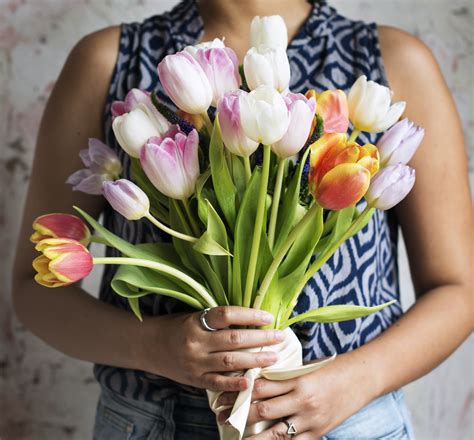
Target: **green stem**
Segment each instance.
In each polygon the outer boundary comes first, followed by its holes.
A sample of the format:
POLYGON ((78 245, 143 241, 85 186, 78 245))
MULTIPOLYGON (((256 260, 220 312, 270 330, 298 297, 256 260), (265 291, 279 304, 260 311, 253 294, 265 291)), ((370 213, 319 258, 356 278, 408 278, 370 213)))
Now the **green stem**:
POLYGON ((186 213, 188 217, 191 227, 195 236, 200 236, 200 229, 197 223, 196 222, 191 210, 189 202, 187 199, 183 199, 182 202, 183 205, 186 213))
POLYGON ((109 246, 110 246, 109 242, 104 238, 96 235, 91 235, 90 237, 90 241, 93 243, 103 244, 109 246))
POLYGON ((267 190, 268 186, 271 149, 270 145, 264 145, 264 152, 262 168, 262 176, 258 199, 258 203, 256 215, 251 249, 246 280, 243 305, 245 307, 250 307, 252 298, 252 291, 254 282, 262 232, 266 203, 267 190))
POLYGON ((357 138, 361 132, 362 131, 354 128, 348 140, 348 142, 354 142, 357 138))
POLYGON ((285 158, 279 158, 277 173, 274 190, 272 202, 272 206, 270 218, 269 223, 269 233, 268 237, 270 250, 272 250, 274 245, 275 233, 279 207, 280 198, 285 167, 287 159, 285 158))
POLYGON ((244 163, 246 180, 247 183, 247 185, 250 180, 252 172, 251 167, 250 161, 250 157, 248 156, 244 156, 243 159, 244 163))
POLYGON ((154 217, 148 212, 145 216, 145 218, 146 218, 157 227, 170 235, 185 241, 195 243, 198 239, 195 237, 181 233, 170 228, 162 223, 154 217))
POLYGON ((203 286, 192 278, 181 271, 171 266, 153 261, 138 258, 116 257, 95 257, 93 260, 93 264, 106 264, 127 265, 143 267, 158 271, 172 276, 180 280, 195 290, 205 302, 207 306, 212 307, 218 306, 217 302, 214 299, 203 286))
POLYGON ((193 233, 179 202, 175 199, 170 199, 183 226, 184 232, 189 235, 193 233))
POLYGON ((271 282, 277 272, 280 265, 290 248, 300 233, 306 226, 308 222, 312 221, 318 210, 323 209, 315 203, 314 203, 300 221, 293 229, 279 249, 266 273, 258 292, 253 307, 256 309, 260 309, 271 282))
POLYGON ((204 121, 204 123, 210 137, 212 135, 213 125, 207 112, 207 111, 201 114, 201 115, 204 121))

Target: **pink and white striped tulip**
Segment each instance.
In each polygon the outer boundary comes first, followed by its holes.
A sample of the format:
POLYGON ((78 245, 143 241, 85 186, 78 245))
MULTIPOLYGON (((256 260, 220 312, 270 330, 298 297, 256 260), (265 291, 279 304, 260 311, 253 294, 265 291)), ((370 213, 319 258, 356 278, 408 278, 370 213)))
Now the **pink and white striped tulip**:
POLYGON ((287 130, 284 136, 278 141, 272 145, 272 151, 281 158, 287 158, 296 154, 301 150, 308 140, 314 118, 316 107, 316 102, 314 98, 307 99, 304 95, 290 92, 283 96, 288 109, 290 122, 287 130))
POLYGON ((170 125, 168 121, 154 107, 150 107, 147 103, 139 102, 133 110, 116 117, 113 121, 112 127, 117 140, 121 147, 129 156, 138 158, 142 147, 150 137, 161 136, 169 129, 170 125))
POLYGON ((181 132, 177 132, 173 136, 162 138, 151 138, 141 151, 140 159, 143 170, 149 179, 158 190, 165 195, 174 199, 183 200, 188 198, 193 194, 197 180, 200 174, 198 155, 199 136, 196 130, 192 130, 187 136, 181 132))
POLYGON ((259 143, 247 137, 244 132, 241 124, 240 113, 240 96, 246 92, 240 90, 227 93, 219 101, 217 107, 217 113, 221 131, 221 133, 224 144, 232 153, 242 157, 247 157, 253 153, 258 147, 259 143))
POLYGON ((167 94, 177 107, 190 114, 201 114, 205 113, 211 104, 213 97, 213 90, 209 81, 206 75, 198 62, 194 59, 192 55, 185 51, 182 51, 171 55, 167 55, 158 65, 158 75, 162 85, 167 94))
POLYGON ((102 194, 102 183, 107 180, 113 180, 117 179, 122 171, 122 165, 117 155, 114 150, 99 140, 91 137, 88 144, 88 149, 84 149, 79 152, 79 155, 86 168, 78 170, 69 176, 65 183, 73 185, 73 191, 80 191, 88 194, 97 195, 102 194))
POLYGON ((373 207, 382 210, 388 210, 397 204, 406 197, 413 187, 415 182, 415 170, 407 165, 399 164, 395 164, 382 169, 372 178, 369 188, 365 196, 368 204, 373 207))
POLYGON ((53 213, 40 216, 35 219, 32 225, 34 232, 30 237, 30 242, 37 243, 47 238, 65 238, 75 240, 86 246, 90 243, 90 230, 82 220, 76 216, 69 214, 53 213))
POLYGON ((87 248, 76 240, 64 238, 48 238, 40 241, 36 246, 35 249, 43 254, 33 260, 33 266, 37 273, 34 278, 36 282, 46 287, 53 288, 69 285, 86 277, 91 271, 93 267, 93 259, 87 248))
POLYGON ((286 25, 282 17, 278 15, 274 15, 272 16, 255 16, 252 21, 250 31, 251 46, 256 47, 264 46, 274 48, 282 48, 286 50, 288 43, 288 33, 286 25))
POLYGON ((406 164, 411 159, 421 143, 424 136, 424 129, 415 125, 415 124, 406 118, 397 123, 382 136, 377 144, 381 159, 381 165, 383 167, 399 163, 406 164))
POLYGON ((150 207, 150 203, 147 195, 134 183, 126 179, 120 179, 113 182, 103 182, 103 195, 115 211, 119 213, 129 220, 137 220, 148 214, 150 207))

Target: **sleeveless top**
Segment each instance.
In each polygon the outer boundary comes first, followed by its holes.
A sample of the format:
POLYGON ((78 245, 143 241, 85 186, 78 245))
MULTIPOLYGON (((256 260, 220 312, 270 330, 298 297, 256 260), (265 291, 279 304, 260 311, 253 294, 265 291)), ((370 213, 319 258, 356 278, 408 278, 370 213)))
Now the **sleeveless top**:
MULTIPOLYGON (((387 85, 379 47, 376 25, 348 19, 340 15, 324 1, 313 0, 311 12, 287 48, 291 69, 291 92, 304 92, 311 87, 317 91, 339 88, 347 92, 359 75, 366 75, 368 79, 387 85)), ((324 305, 347 304, 370 306, 399 298, 397 255, 397 222, 393 211, 383 212, 377 210, 369 224, 355 236, 344 243, 334 255, 309 282, 300 296, 295 311, 296 315, 324 305)), ((199 42, 203 31, 203 24, 195 0, 183 0, 169 12, 153 16, 140 23, 122 24, 118 57, 111 82, 104 117, 106 143, 116 150, 124 164, 124 177, 129 178, 129 160, 115 140, 111 125, 111 102, 122 99, 131 88, 155 90, 161 100, 172 105, 159 82, 156 67, 163 57, 199 42)), ((302 343, 305 361, 353 350, 377 336, 402 314, 401 306, 398 302, 382 311, 364 318, 335 324, 302 323, 294 325, 293 329, 302 343)), ((169 380, 144 372, 123 369, 97 364, 93 370, 101 386, 125 396, 148 401, 162 398, 164 391, 183 386, 169 380)), ((128 221, 108 207, 104 213, 104 223, 107 228, 132 243, 155 242, 163 240, 160 232, 146 221, 128 221)), ((140 306, 144 315, 155 315, 186 310, 186 306, 173 299, 156 295, 150 295, 141 299, 140 306)), ((126 300, 113 292, 109 284, 117 268, 106 264, 100 290, 100 299, 117 307, 130 310, 126 300)), ((361 134, 360 142, 376 142, 378 136, 361 134)), ((108 248, 107 255, 116 256, 115 250, 108 248)), ((193 388, 193 392, 203 392, 193 388)))

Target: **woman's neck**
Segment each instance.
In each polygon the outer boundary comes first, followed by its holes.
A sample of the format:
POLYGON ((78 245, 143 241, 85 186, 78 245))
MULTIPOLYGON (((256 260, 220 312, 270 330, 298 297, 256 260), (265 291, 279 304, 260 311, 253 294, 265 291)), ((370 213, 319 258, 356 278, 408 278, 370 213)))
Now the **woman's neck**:
POLYGON ((289 39, 293 38, 311 11, 312 5, 306 0, 198 0, 198 7, 204 23, 204 33, 202 41, 208 41, 214 38, 226 37, 226 45, 231 47, 235 50, 241 62, 250 44, 250 37, 249 33, 250 23, 254 16, 281 15, 287 24, 289 39))

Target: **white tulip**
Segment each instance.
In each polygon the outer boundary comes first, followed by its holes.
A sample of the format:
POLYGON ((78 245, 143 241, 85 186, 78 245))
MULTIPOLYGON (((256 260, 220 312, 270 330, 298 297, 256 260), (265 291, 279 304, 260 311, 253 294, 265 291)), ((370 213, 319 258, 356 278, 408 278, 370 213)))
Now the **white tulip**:
POLYGON ((261 85, 265 85, 272 86, 280 92, 287 90, 290 79, 290 67, 288 57, 284 48, 272 48, 261 46, 250 48, 245 56, 243 65, 245 77, 250 90, 254 90, 261 85))
POLYGON ((251 46, 257 47, 262 46, 287 49, 288 41, 288 33, 286 25, 282 17, 278 15, 274 15, 272 16, 266 16, 262 17, 258 16, 254 17, 251 23, 251 46))
POLYGON ((169 123, 164 124, 162 118, 158 118, 156 113, 144 103, 140 103, 130 112, 116 117, 113 121, 112 127, 116 138, 119 144, 122 148, 129 156, 139 158, 141 147, 146 143, 149 138, 162 136, 169 128, 169 123))
POLYGON ((242 128, 246 136, 255 141, 266 145, 270 145, 280 140, 285 134, 288 128, 289 122, 289 113, 285 102, 281 95, 271 86, 262 85, 248 94, 242 93, 240 97, 240 116, 242 128))
POLYGON ((397 122, 405 109, 406 103, 401 101, 391 104, 392 93, 390 89, 373 81, 368 81, 365 75, 359 77, 352 87, 348 95, 349 117, 356 130, 374 133, 385 131, 397 122))

